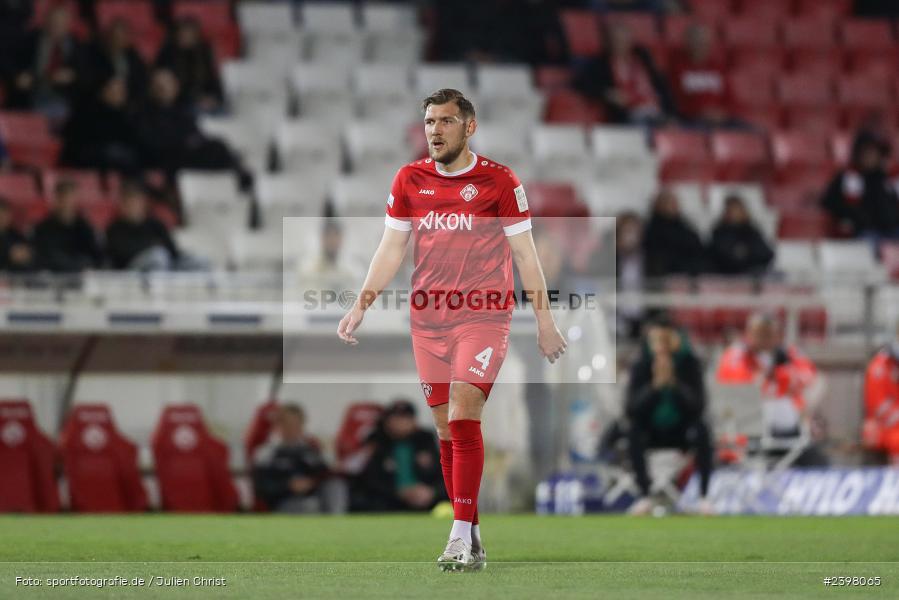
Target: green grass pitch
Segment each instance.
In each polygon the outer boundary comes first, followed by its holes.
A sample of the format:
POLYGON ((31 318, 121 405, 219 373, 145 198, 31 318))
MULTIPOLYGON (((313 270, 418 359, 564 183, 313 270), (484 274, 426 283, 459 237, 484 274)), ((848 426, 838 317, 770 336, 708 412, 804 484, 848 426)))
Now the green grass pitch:
POLYGON ((555 517, 487 515, 482 526, 490 563, 483 573, 440 573, 434 563, 445 542, 449 521, 428 516, 408 515, 331 517, 142 515, 138 516, 0 516, 0 598, 188 598, 243 599, 304 598, 467 599, 588 598, 638 599, 807 598, 868 597, 899 598, 899 518, 854 518, 672 517, 661 519, 617 516, 555 517), (192 581, 189 587, 48 587, 47 578, 116 578, 180 577, 192 581), (824 587, 824 577, 881 577, 880 587, 824 587), (191 584, 194 577, 225 578, 227 587, 203 587, 191 584), (16 585, 16 576, 43 579, 41 587, 16 585))

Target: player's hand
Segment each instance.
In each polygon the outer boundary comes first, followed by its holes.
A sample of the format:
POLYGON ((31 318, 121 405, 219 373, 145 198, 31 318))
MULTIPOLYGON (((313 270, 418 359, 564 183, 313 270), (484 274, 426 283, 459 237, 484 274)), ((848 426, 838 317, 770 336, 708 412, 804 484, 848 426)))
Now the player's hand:
POLYGON ((340 321, 337 332, 338 337, 347 344, 352 345, 358 344, 358 341, 353 334, 362 322, 364 315, 364 311, 360 308, 354 306, 340 321))
POLYGON ((538 331, 538 345, 542 354, 552 363, 559 359, 567 347, 567 343, 562 335, 554 323, 550 322, 548 325, 540 327, 538 331))

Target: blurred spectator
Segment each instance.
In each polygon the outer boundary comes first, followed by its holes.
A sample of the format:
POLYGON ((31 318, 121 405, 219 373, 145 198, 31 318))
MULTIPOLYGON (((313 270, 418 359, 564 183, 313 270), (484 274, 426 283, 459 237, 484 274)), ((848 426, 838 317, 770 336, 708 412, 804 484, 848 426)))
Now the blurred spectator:
POLYGON ((279 408, 274 421, 274 433, 272 441, 257 450, 254 457, 253 478, 255 493, 273 510, 286 513, 345 513, 348 505, 348 495, 345 481, 331 476, 317 441, 305 433, 306 416, 302 408, 295 404, 285 404, 279 408))
POLYGON ((134 113, 128 103, 128 89, 124 79, 113 77, 104 83, 96 96, 88 97, 73 115, 63 131, 64 147, 61 160, 65 164, 78 167, 117 171, 134 177, 142 170, 143 162, 134 113))
POLYGON ((651 215, 643 235, 643 247, 647 277, 661 277, 684 274, 695 275, 705 271, 705 252, 701 239, 693 227, 681 214, 677 197, 671 190, 662 190, 657 196, 653 205, 651 215))
MULTIPOLYGON (((0 0, 0 84, 8 84, 10 76, 16 67, 16 54, 20 49, 27 35, 28 27, 33 15, 34 5, 33 0, 0 0)), ((0 106, 4 100, 0 96, 0 106)))
POLYGON ((354 509, 364 511, 429 510, 439 501, 445 498, 436 437, 433 432, 419 428, 416 422, 414 405, 404 399, 392 403, 384 412, 376 430, 367 443, 371 453, 367 464, 355 481, 354 509))
POLYGON ((145 97, 148 75, 146 65, 138 52, 134 49, 130 25, 122 19, 116 19, 111 22, 97 42, 91 46, 87 56, 91 92, 95 91, 106 82, 113 78, 123 79, 127 83, 128 97, 133 104, 137 104, 145 97))
POLYGON ((145 271, 188 270, 203 269, 205 264, 179 250, 165 225, 148 213, 148 201, 142 190, 137 185, 127 184, 123 186, 119 216, 109 224, 106 233, 106 250, 112 268, 145 271))
POLYGON ((2 138, 0 136, 0 169, 7 167, 9 162, 9 158, 7 150, 2 138))
POLYGON ((532 65, 565 63, 568 59, 567 43, 560 23, 555 3, 544 0, 532 0, 525 2, 514 0, 457 0, 451 3, 435 3, 437 30, 435 48, 440 54, 439 59, 449 61, 468 60, 490 62, 524 62, 532 65))
POLYGON ((876 243, 885 238, 899 240, 899 197, 895 188, 890 182, 887 170, 890 146, 887 140, 869 131, 862 131, 857 136, 853 144, 849 166, 834 177, 824 193, 821 203, 834 219, 841 233, 864 238, 876 243))
MULTIPOLYGON (((643 291, 644 283, 643 224, 638 214, 632 212, 626 212, 619 215, 616 221, 615 239, 616 245, 616 282, 618 291, 638 293, 643 291)), ((643 315, 643 309, 642 305, 627 304, 618 302, 618 332, 630 339, 636 339, 640 333, 643 315)))
POLYGON ((170 70, 157 68, 152 75, 149 100, 146 109, 141 113, 139 130, 140 142, 149 166, 163 168, 172 182, 178 169, 221 170, 234 170, 244 188, 251 185, 251 177, 225 143, 217 139, 208 137, 199 130, 194 112, 180 99, 180 88, 178 80, 170 70))
POLYGON ((632 514, 647 514, 653 507, 650 497, 651 485, 645 455, 649 448, 675 448, 694 451, 696 463, 699 473, 703 512, 710 512, 711 506, 705 501, 713 466, 712 436, 703 418, 706 402, 706 392, 702 365, 693 351, 685 334, 678 330, 668 318, 660 315, 649 324, 640 357, 631 369, 626 399, 625 411, 628 418, 627 438, 630 457, 641 496, 631 508, 632 514))
POLYGON ((68 114, 72 104, 77 98, 84 61, 84 48, 71 32, 71 15, 67 4, 58 3, 50 9, 42 27, 31 32, 24 38, 13 68, 13 83, 10 93, 10 104, 17 107, 34 108, 44 113, 54 121, 63 121, 68 114))
POLYGON ((670 67, 670 78, 672 91, 679 116, 690 124, 705 126, 735 125, 731 109, 730 93, 727 81, 725 61, 720 53, 713 53, 711 33, 706 25, 694 24, 686 30, 685 48, 677 53, 670 67))
POLYGON ((191 108, 205 112, 214 112, 222 107, 224 96, 216 62, 210 45, 204 38, 198 22, 192 18, 185 18, 177 21, 169 38, 163 46, 157 58, 156 66, 172 71, 180 84, 181 100, 185 101, 191 108))
POLYGON ((76 199, 76 185, 70 181, 62 180, 55 185, 51 213, 35 227, 33 239, 38 264, 40 268, 56 272, 71 273, 101 266, 103 257, 94 230, 79 212, 76 199))
POLYGON ((341 259, 340 255, 343 244, 343 230, 337 220, 325 219, 322 225, 320 237, 321 244, 319 254, 302 268, 301 273, 306 289, 330 290, 339 293, 349 290, 354 290, 358 285, 358 275, 351 270, 341 259))
POLYGON ((862 437, 866 448, 879 454, 885 454, 890 463, 899 465, 899 321, 897 321, 895 337, 893 341, 878 352, 872 359, 867 367, 865 379, 865 417, 862 437))
POLYGON ((587 61, 575 74, 574 87, 588 97, 603 102, 610 121, 621 123, 637 123, 656 124, 664 121, 669 103, 664 84, 647 49, 633 44, 630 29, 621 23, 609 26, 605 34, 606 48, 600 57, 587 61))
MULTIPOLYGON (((794 347, 784 345, 780 323, 774 316, 763 313, 751 315, 747 322, 743 339, 736 341, 725 350, 718 363, 716 377, 719 382, 726 384, 758 384, 761 388, 766 426, 773 437, 794 438, 799 435, 802 427, 812 428, 812 413, 821 385, 816 368, 811 360, 794 347)), ((795 464, 799 466, 826 466, 830 461, 818 445, 812 444, 800 455, 795 464)))
POLYGON ((755 224, 751 220, 743 199, 736 195, 729 195, 725 201, 725 211, 713 231, 709 250, 711 263, 717 273, 730 275, 756 275, 765 271, 774 257, 774 253, 755 224))
POLYGON ((34 253, 30 242, 14 224, 12 210, 7 200, 0 195, 0 272, 28 272, 34 268, 34 253))

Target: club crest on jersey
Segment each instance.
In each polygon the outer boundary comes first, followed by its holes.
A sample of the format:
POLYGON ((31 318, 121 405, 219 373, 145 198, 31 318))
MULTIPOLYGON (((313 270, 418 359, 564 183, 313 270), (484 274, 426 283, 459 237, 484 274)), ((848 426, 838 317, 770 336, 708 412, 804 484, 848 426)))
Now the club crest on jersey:
POLYGON ((478 192, 477 188, 473 184, 468 184, 460 190, 460 194, 466 202, 470 202, 472 200, 477 196, 478 192))
POLYGON ((421 385, 423 391, 426 398, 426 399, 430 398, 431 395, 433 390, 431 385, 427 384, 429 383, 422 382, 421 385))

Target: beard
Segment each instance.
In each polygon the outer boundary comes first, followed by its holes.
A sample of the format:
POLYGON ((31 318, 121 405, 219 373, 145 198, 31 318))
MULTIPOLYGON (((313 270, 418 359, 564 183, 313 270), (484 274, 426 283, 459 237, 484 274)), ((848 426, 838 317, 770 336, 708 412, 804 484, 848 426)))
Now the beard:
POLYGON ((456 160, 460 155, 464 148, 464 143, 461 143, 454 147, 450 147, 443 139, 445 146, 441 153, 436 151, 429 145, 429 156, 436 162, 444 164, 449 164, 456 160))

